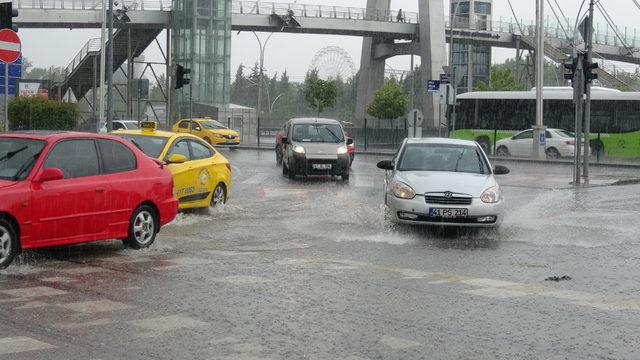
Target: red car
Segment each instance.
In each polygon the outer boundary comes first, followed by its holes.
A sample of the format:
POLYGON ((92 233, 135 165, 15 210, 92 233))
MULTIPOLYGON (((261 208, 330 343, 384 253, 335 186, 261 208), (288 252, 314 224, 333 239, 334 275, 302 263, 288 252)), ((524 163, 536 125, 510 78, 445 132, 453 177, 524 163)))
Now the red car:
POLYGON ((128 142, 114 136, 63 132, 30 132, 26 133, 6 133, 0 135, 0 269, 8 266, 19 251, 34 248, 111 239, 122 239, 127 246, 138 249, 151 246, 160 227, 173 220, 177 214, 178 202, 173 195, 173 182, 171 173, 161 164, 148 157, 128 142))

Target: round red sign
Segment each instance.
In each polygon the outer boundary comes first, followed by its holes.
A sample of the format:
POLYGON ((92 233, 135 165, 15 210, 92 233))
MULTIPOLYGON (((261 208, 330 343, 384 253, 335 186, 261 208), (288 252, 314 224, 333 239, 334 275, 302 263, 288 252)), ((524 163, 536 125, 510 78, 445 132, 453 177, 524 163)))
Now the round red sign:
POLYGON ((21 42, 19 37, 16 32, 10 29, 2 29, 0 32, 0 61, 7 63, 12 63, 17 60, 20 56, 21 52, 21 42))

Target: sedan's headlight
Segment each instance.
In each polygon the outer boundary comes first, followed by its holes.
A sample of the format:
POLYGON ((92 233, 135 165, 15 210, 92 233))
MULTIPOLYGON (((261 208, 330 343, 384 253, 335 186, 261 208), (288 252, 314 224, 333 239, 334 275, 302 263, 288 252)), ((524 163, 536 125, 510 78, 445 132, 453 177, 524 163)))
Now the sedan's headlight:
POLYGON ((414 190, 408 185, 402 182, 398 181, 396 181, 393 185, 393 192, 396 197, 404 199, 413 199, 416 195, 414 190))
POLYGON ((337 149, 337 153, 338 155, 345 154, 349 151, 348 150, 346 146, 341 146, 337 149))
POLYGON ((484 203, 497 203, 500 199, 500 190, 498 186, 494 186, 485 190, 482 194, 480 198, 484 203))
POLYGON ((305 154, 305 148, 299 145, 295 145, 292 150, 293 150, 293 152, 300 154, 305 154))

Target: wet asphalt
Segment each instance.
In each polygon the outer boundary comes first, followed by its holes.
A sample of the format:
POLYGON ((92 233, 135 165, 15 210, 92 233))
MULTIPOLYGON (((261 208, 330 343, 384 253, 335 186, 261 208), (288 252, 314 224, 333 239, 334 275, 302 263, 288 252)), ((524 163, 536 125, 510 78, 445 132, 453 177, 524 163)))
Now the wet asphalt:
POLYGON ((506 163, 513 172, 498 179, 508 201, 507 217, 498 231, 444 231, 392 226, 383 219, 382 172, 374 166, 383 156, 357 156, 349 183, 327 177, 290 180, 283 177, 272 152, 249 150, 223 151, 233 164, 233 186, 227 206, 207 212, 182 212, 174 222, 162 230, 152 248, 140 251, 125 249, 118 240, 25 252, 11 268, 0 272, 0 359, 442 359, 636 359, 640 357, 640 235, 640 185, 612 186, 615 181, 640 178, 639 170, 592 168, 592 188, 571 188, 571 167, 506 163), (570 276, 571 281, 544 281, 551 276, 570 276))

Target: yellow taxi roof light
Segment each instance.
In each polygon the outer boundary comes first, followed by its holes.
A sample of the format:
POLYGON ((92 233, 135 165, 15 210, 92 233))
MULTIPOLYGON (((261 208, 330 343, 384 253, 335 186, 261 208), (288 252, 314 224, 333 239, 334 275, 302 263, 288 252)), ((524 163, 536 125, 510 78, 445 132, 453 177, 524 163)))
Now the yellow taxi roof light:
POLYGON ((153 121, 142 121, 141 123, 140 121, 140 126, 141 130, 146 131, 155 131, 157 128, 157 123, 153 121))

